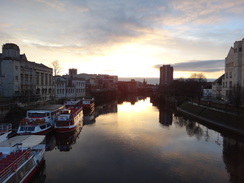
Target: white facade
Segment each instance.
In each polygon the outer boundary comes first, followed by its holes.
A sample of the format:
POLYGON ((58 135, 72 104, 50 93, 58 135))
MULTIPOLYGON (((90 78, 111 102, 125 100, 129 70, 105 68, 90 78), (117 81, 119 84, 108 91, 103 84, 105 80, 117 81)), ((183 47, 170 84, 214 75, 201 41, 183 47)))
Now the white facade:
POLYGON ((231 47, 227 56, 225 59, 225 75, 222 80, 223 99, 228 100, 228 98, 232 91, 234 86, 235 87, 240 86, 242 89, 244 86, 244 55, 243 51, 244 45, 244 39, 240 40, 242 41, 237 41, 234 43, 234 47, 231 47))
POLYGON ((215 80, 212 84, 212 97, 216 99, 221 99, 222 97, 222 80, 224 76, 224 73, 222 76, 215 80))
POLYGON ((76 69, 70 69, 69 75, 59 76, 55 76, 54 79, 55 97, 56 99, 60 99, 64 98, 67 99, 71 99, 82 98, 86 96, 86 83, 85 79, 81 78, 77 76, 77 71, 75 72, 74 70, 76 69))

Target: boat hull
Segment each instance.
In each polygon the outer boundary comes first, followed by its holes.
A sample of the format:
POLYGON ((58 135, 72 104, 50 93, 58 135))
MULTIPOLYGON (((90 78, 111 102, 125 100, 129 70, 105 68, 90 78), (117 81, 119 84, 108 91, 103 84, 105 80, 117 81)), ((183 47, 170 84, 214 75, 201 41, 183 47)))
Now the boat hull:
MULTIPOLYGON (((61 126, 55 126, 55 131, 58 133, 67 133, 75 131, 76 129, 80 124, 82 120, 82 114, 81 117, 75 121, 73 125, 61 126)), ((58 124, 58 121, 57 122, 58 124)))
POLYGON ((76 126, 68 126, 70 127, 66 127, 60 128, 62 127, 56 128, 55 127, 55 131, 58 133, 64 133, 73 132, 76 128, 76 126))

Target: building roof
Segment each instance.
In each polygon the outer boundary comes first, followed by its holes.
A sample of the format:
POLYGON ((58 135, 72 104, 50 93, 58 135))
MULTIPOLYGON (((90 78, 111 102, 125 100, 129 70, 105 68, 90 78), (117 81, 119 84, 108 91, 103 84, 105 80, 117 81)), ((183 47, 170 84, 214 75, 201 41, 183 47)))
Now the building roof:
POLYGON ((20 51, 19 46, 15 45, 17 44, 11 43, 7 43, 3 45, 3 49, 14 49, 18 51, 20 51))
POLYGON ((215 84, 217 83, 220 84, 222 83, 222 78, 223 78, 225 74, 222 75, 212 83, 215 84))

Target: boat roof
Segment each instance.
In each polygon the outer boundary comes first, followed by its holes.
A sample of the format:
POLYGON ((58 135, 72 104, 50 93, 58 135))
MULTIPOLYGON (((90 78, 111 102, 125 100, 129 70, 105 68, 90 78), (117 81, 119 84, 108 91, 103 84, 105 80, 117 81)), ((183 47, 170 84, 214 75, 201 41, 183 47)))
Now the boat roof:
POLYGON ((31 110, 27 110, 30 111, 51 111, 61 109, 65 106, 62 105, 43 105, 45 106, 40 106, 35 108, 31 110))
POLYGON ((32 147, 37 145, 41 143, 45 139, 45 135, 17 135, 19 136, 15 136, 4 141, 0 143, 0 148, 3 147, 12 147, 18 144, 22 146, 23 147, 32 147))
POLYGON ((70 100, 68 101, 67 101, 63 104, 68 105, 75 105, 79 103, 80 102, 82 101, 80 100, 70 100))

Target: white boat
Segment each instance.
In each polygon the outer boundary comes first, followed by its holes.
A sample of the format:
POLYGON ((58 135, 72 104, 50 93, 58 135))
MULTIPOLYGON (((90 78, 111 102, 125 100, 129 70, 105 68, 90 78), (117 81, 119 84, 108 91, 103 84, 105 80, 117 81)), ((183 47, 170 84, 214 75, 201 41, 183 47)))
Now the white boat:
POLYGON ((0 143, 0 183, 20 183, 27 182, 31 179, 41 166, 44 163, 45 144, 44 142, 45 136, 41 135, 25 135, 21 136, 15 136, 4 141, 0 143))
POLYGON ((0 123, 0 142, 1 142, 8 139, 8 135, 12 132, 12 124, 10 123, 0 123))
POLYGON ((65 104, 65 109, 60 110, 58 114, 57 115, 55 122, 55 131, 59 133, 65 133, 73 131, 77 128, 82 120, 83 116, 83 109, 81 105, 81 101, 79 100, 75 101, 67 101, 65 104))
POLYGON ((18 128, 17 134, 46 134, 52 130, 54 129, 54 125, 57 112, 63 108, 63 106, 51 105, 49 106, 45 106, 45 110, 35 109, 37 110, 31 110, 27 111, 27 113, 26 118, 22 119, 18 128))

